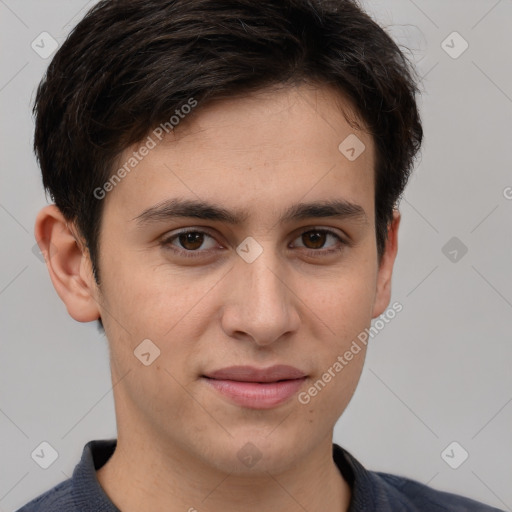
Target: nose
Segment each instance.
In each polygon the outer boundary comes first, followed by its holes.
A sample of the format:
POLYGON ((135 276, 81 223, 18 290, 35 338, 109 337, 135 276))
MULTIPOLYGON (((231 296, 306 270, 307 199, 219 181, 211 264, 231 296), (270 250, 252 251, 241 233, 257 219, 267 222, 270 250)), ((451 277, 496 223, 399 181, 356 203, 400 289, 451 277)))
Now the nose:
POLYGON ((254 343, 260 346, 270 345, 284 336, 297 331, 300 323, 300 316, 297 308, 300 301, 294 292, 291 280, 291 275, 272 253, 271 249, 267 249, 254 261, 249 263, 240 258, 236 263, 224 285, 224 304, 222 316, 222 328, 228 336, 240 339, 248 338, 254 343))

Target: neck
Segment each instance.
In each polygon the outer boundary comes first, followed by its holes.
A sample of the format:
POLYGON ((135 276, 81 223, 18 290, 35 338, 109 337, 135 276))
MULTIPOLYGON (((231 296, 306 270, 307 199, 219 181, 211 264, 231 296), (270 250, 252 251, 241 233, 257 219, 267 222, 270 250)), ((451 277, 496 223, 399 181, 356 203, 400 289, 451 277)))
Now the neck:
POLYGON ((261 510, 287 512, 302 510, 313 512, 329 510, 348 511, 351 490, 333 461, 331 438, 326 438, 324 442, 300 460, 296 460, 288 470, 275 474, 265 471, 241 475, 223 472, 196 459, 178 447, 157 442, 156 436, 140 435, 126 436, 119 432, 116 450, 107 463, 97 471, 98 480, 109 497, 122 512, 134 512, 142 509, 166 512, 233 512, 257 507, 261 510))

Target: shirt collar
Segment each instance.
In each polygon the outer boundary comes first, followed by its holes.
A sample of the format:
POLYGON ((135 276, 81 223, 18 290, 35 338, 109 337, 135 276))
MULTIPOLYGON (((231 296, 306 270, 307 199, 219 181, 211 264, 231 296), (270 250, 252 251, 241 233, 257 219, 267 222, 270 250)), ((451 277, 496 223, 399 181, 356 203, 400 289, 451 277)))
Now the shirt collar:
POLYGON ((96 470, 103 466, 113 453, 117 444, 117 439, 110 439, 108 440, 96 440, 88 442, 84 447, 81 459, 75 468, 72 476, 73 490, 72 492, 75 505, 78 510, 85 512, 120 512, 118 508, 114 505, 101 486, 97 478, 96 470))

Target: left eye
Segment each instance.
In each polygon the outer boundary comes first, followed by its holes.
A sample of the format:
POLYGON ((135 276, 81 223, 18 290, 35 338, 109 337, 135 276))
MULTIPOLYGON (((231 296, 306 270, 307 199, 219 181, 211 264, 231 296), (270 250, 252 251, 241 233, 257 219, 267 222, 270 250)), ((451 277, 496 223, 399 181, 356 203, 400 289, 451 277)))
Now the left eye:
POLYGON ((299 240, 303 243, 299 247, 304 247, 311 250, 317 250, 325 248, 325 245, 329 238, 335 242, 327 247, 335 248, 339 243, 343 244, 343 239, 335 233, 328 230, 318 229, 314 229, 312 230, 305 231, 295 240, 299 240))

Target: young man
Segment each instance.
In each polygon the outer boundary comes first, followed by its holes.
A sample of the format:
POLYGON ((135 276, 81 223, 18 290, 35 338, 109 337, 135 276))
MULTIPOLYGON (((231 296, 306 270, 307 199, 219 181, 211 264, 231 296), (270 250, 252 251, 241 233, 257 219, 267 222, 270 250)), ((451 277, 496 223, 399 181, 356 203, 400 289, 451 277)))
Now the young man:
POLYGON ((477 511, 496 510, 471 500, 434 490, 405 478, 368 471, 349 453, 331 442, 334 425, 350 401, 362 370, 366 348, 362 333, 389 308, 400 215, 396 207, 423 139, 415 98, 417 90, 413 71, 390 37, 351 0, 124 0, 100 2, 85 16, 56 54, 37 93, 35 146, 45 186, 56 203, 41 210, 34 227, 54 285, 72 317, 81 322, 100 321, 108 338, 118 430, 118 440, 90 441, 72 477, 23 507, 21 511, 216 511, 477 511))

